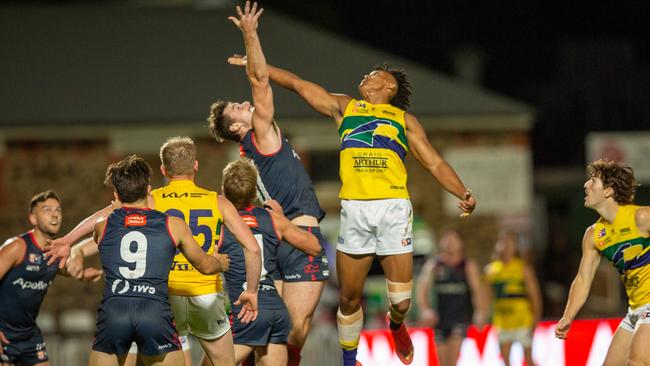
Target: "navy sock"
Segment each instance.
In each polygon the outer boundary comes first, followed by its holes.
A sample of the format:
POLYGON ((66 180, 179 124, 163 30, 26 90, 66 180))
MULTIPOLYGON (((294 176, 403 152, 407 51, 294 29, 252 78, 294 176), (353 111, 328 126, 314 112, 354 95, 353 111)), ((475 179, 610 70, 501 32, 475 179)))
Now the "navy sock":
POLYGON ((357 348, 350 350, 343 350, 343 366, 355 366, 356 362, 357 348))
POLYGON ((401 324, 402 323, 396 323, 391 319, 390 318, 389 326, 392 331, 396 331, 400 328, 401 324))

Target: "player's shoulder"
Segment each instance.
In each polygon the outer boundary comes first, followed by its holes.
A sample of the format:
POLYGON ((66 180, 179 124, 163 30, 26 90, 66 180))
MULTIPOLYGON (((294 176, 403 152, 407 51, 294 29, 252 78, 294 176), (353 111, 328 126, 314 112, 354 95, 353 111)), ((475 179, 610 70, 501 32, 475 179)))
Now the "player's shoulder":
POLYGON ((2 254, 2 256, 12 257, 16 258, 17 257, 22 257, 24 254, 27 247, 26 241, 20 236, 15 236, 6 240, 0 247, 0 251, 2 254))

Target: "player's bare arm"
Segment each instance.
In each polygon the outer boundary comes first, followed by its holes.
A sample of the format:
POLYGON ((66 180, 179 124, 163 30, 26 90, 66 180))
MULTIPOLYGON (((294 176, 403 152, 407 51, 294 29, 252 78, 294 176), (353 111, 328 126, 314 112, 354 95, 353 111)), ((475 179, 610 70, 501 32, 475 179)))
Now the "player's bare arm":
POLYGON ((486 298, 481 293, 482 289, 481 282, 481 276, 478 264, 473 259, 467 259, 465 267, 465 272, 468 284, 469 284, 473 309, 473 321, 477 327, 482 328, 486 321, 487 307, 482 301, 486 298))
POLYGON ((279 237, 296 248, 304 252, 309 255, 314 256, 321 254, 322 249, 316 236, 309 232, 295 225, 283 214, 283 210, 280 204, 274 200, 269 200, 264 203, 268 212, 270 213, 279 237))
POLYGON ((438 314, 431 306, 429 296, 429 289, 431 289, 434 278, 435 258, 429 258, 424 264, 418 277, 418 284, 416 288, 416 300, 418 307, 421 311, 422 321, 426 326, 435 327, 438 322, 438 314))
MULTIPOLYGON (((280 137, 275 128, 273 122, 274 110, 272 90, 270 86, 268 69, 257 31, 259 18, 264 9, 257 10, 257 2, 252 5, 247 1, 243 12, 237 5, 237 17, 233 16, 228 18, 242 31, 246 50, 246 71, 251 87, 254 107, 252 118, 252 123, 256 141, 265 152, 277 150, 281 144, 280 137)), ((237 56, 229 57, 229 62, 237 64, 237 56)))
POLYGON ((534 316, 535 324, 541 320, 543 308, 542 302, 542 298, 538 280, 536 275, 533 269, 527 264, 524 269, 524 279, 526 286, 528 298, 529 298, 531 303, 534 316))
POLYGON ((66 263, 65 269, 69 275, 77 279, 81 279, 84 269, 84 258, 98 254, 98 247, 92 237, 89 237, 72 246, 70 255, 66 263))
POLYGON ((210 275, 227 271, 229 266, 229 259, 227 255, 219 254, 214 256, 205 254, 194 238, 190 229, 187 225, 184 220, 172 216, 168 216, 170 231, 181 252, 188 260, 192 266, 198 270, 201 274, 210 275))
POLYGON ((20 264, 25 254, 27 248, 24 240, 18 237, 14 237, 6 241, 0 248, 0 279, 4 278, 5 275, 14 267, 20 264))
POLYGON ((458 206, 464 213, 471 213, 474 209, 476 205, 476 201, 472 195, 471 190, 467 189, 451 166, 442 158, 429 142, 424 129, 415 116, 405 112, 406 130, 407 139, 409 142, 410 150, 418 161, 441 185, 445 190, 454 195, 460 200, 458 206))
POLYGON ((242 247, 244 252, 247 282, 247 288, 233 304, 238 305, 243 304, 242 309, 238 317, 244 323, 257 319, 257 294, 262 265, 261 260, 261 250, 250 229, 241 218, 233 204, 223 196, 218 196, 218 206, 220 209, 226 226, 233 234, 242 247))
POLYGON ((48 265, 51 265, 56 259, 60 259, 59 267, 62 269, 65 265, 70 254, 72 244, 93 233, 93 229, 98 221, 106 218, 115 208, 113 203, 96 212, 79 223, 76 227, 63 237, 50 241, 44 251, 47 257, 51 257, 48 261, 48 265))
POLYGON ((582 246, 582 256, 578 271, 570 289, 566 307, 563 315, 556 327, 555 332, 556 338, 565 339, 570 328, 572 322, 577 314, 584 304, 588 296, 593 279, 600 261, 600 256, 594 245, 593 232, 594 228, 591 226, 586 231, 583 237, 582 246))

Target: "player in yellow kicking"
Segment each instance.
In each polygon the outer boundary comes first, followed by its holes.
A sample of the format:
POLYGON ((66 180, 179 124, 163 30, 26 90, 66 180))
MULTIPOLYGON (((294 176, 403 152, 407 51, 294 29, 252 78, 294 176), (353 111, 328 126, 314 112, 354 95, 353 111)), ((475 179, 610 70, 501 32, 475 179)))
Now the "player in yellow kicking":
POLYGON ((584 205, 598 212, 600 217, 596 223, 586 229, 582 243, 582 257, 578 272, 572 284, 563 317, 559 320, 555 332, 558 338, 565 339, 568 335, 571 323, 586 300, 601 256, 609 260, 619 272, 629 299, 629 311, 618 327, 610 344, 604 365, 650 365, 650 349, 647 345, 650 341, 650 207, 634 205, 634 198, 637 185, 632 167, 620 165, 610 161, 599 160, 588 165, 590 177, 584 185, 585 193, 584 205))

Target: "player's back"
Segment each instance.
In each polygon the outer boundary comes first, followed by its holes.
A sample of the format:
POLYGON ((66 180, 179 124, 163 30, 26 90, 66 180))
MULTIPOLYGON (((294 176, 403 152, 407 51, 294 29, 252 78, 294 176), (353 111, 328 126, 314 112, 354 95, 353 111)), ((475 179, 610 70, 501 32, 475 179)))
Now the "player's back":
POLYGON ((470 292, 469 286, 465 272, 466 260, 464 259, 456 265, 450 265, 437 258, 434 270, 434 279, 433 288, 437 296, 437 310, 440 316, 440 323, 444 325, 449 323, 454 324, 459 322, 471 320, 472 308, 470 292))
POLYGON ((140 297, 157 299, 166 303, 168 298, 167 279, 176 248, 176 244, 170 233, 168 225, 168 216, 158 211, 140 208, 125 208, 116 209, 107 219, 105 229, 98 243, 100 257, 106 280, 103 301, 115 296, 126 297, 140 297))
POLYGON ((171 264, 176 250, 176 244, 169 229, 169 216, 159 211, 142 208, 130 208, 124 207, 114 211, 107 219, 105 229, 98 242, 100 258, 106 279, 104 294, 97 316, 97 325, 92 350, 111 354, 125 355, 131 346, 132 342, 136 342, 140 354, 151 356, 178 350, 180 346, 168 298, 167 282, 171 264))
POLYGON ((278 201, 283 208, 285 216, 291 220, 302 215, 312 216, 320 221, 326 214, 321 207, 316 196, 311 179, 307 173, 299 157, 286 138, 281 136, 281 146, 279 150, 271 154, 264 154, 257 149, 252 129, 242 139, 240 149, 242 155, 252 159, 259 171, 258 184, 258 195, 261 201, 272 199, 278 201))
MULTIPOLYGON (((216 192, 207 190, 197 186, 190 180, 172 180, 166 186, 153 190, 151 194, 154 200, 156 209, 169 215, 181 218, 188 224, 196 241, 207 254, 213 254, 219 242, 223 223, 222 215, 218 206, 218 196, 216 192)), ((196 296, 221 292, 223 289, 221 276, 209 275, 204 275, 197 271, 180 252, 176 251, 169 278, 169 293, 173 295, 188 296, 196 296)))
MULTIPOLYGON (((243 210, 239 210, 240 216, 251 230, 261 250, 262 266, 258 297, 259 308, 274 309, 283 307, 282 299, 279 297, 272 278, 277 269, 276 254, 280 241, 276 232, 273 221, 269 213, 261 208, 252 206, 243 210)), ((244 253, 242 248, 232 233, 226 228, 222 245, 219 252, 228 255, 231 261, 229 269, 225 274, 228 292, 231 300, 237 299, 246 286, 246 271, 244 253)))

